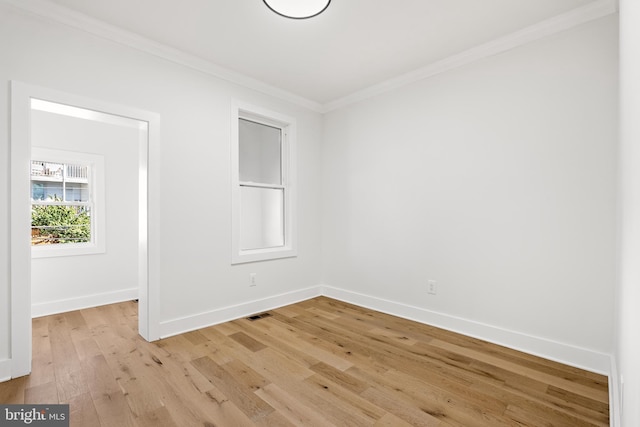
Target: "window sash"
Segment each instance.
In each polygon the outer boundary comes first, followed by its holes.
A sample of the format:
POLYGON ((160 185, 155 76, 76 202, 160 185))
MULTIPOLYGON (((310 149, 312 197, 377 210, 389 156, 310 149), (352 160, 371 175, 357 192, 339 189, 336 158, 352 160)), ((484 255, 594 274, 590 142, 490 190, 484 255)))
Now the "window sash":
POLYGON ((260 186, 241 186, 241 219, 242 227, 240 239, 240 249, 244 251, 280 248, 284 247, 286 243, 286 219, 285 190, 260 186), (250 204, 250 209, 246 208, 250 204))
POLYGON ((238 161, 239 179, 244 182, 253 183, 260 183, 274 185, 284 185, 283 168, 283 155, 285 135, 285 129, 281 126, 276 126, 256 120, 252 120, 242 117, 238 117, 239 135, 239 157, 238 161))
MULTIPOLYGON (((46 160, 39 159, 37 160, 31 160, 31 169, 30 192, 33 204, 59 205, 64 206, 69 204, 73 205, 90 204, 92 200, 92 166, 84 163, 46 160), (34 199, 34 184, 57 183, 60 187, 60 195, 55 194, 62 199, 60 201, 48 199, 34 199), (70 194, 73 194, 74 190, 82 194, 86 192, 86 200, 68 200, 70 194), (47 165, 56 165, 61 167, 54 173, 50 173, 46 168, 47 165)), ((49 189, 46 186, 41 189, 46 194, 49 189)))
MULTIPOLYGON (((286 146, 285 142, 286 132, 283 127, 238 117, 238 126, 244 121, 263 126, 279 131, 279 155, 271 160, 277 159, 278 164, 272 167, 278 170, 279 183, 247 181, 239 181, 240 193, 240 251, 248 251, 272 250, 285 247, 287 240, 287 229, 286 224, 288 217, 286 204, 287 196, 286 167, 284 156, 286 146), (271 193, 263 193, 259 200, 252 200, 253 204, 259 203, 258 211, 262 217, 258 218, 248 212, 245 203, 250 195, 242 189, 258 189, 279 191, 278 195, 271 193), (279 211, 276 215, 271 209, 275 206, 269 206, 269 201, 265 198, 272 198, 276 196, 271 202, 277 201, 279 211), (263 212, 265 208, 272 212, 267 213, 263 212)), ((238 173, 241 174, 243 169, 242 156, 238 158, 238 173)), ((239 134, 238 146, 242 145, 241 135, 239 134)), ((268 143, 274 143, 271 139, 268 143)), ((268 168, 273 166, 266 164, 268 168)), ((253 193, 255 197, 258 193, 253 193)))
POLYGON ((64 203, 48 204, 38 203, 31 206, 49 207, 58 206, 64 206, 80 209, 74 209, 76 215, 82 214, 88 216, 88 223, 84 224, 74 224, 66 222, 64 224, 50 225, 34 225, 32 218, 31 229, 31 247, 38 247, 44 246, 53 247, 66 247, 70 245, 75 247, 90 246, 94 245, 95 224, 92 215, 93 207, 91 203, 64 203), (70 231, 74 229, 79 230, 85 230, 89 235, 81 236, 70 231))

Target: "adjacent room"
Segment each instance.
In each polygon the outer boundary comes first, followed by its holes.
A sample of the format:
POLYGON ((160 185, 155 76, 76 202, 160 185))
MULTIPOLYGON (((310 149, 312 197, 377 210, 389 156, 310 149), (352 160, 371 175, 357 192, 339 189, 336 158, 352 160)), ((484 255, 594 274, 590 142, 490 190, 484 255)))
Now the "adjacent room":
POLYGON ((0 0, 0 276, 0 405, 68 404, 70 424, 79 426, 424 425, 428 426, 573 425, 632 427, 640 424, 640 293, 640 151, 635 147, 640 139, 640 3, 633 0, 310 0, 303 2, 280 0, 110 0, 0 0))

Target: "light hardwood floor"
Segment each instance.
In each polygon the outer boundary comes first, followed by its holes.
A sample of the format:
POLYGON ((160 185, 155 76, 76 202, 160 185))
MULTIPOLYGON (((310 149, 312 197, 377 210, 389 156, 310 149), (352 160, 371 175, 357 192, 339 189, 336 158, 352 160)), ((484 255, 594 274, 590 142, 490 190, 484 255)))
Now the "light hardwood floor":
POLYGON ((330 299, 321 297, 268 312, 272 315, 255 321, 241 319, 147 344, 137 334, 137 305, 130 302, 33 319, 33 374, 0 384, 0 403, 69 403, 72 426, 220 426, 466 426, 608 426, 608 401, 607 378, 474 339, 330 299))

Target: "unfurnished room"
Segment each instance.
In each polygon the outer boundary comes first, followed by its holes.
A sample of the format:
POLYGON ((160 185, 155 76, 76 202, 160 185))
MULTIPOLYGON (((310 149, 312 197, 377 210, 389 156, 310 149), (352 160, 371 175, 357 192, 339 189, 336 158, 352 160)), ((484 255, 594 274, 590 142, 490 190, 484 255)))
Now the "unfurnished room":
POLYGON ((489 426, 594 426, 637 427, 640 423, 640 30, 640 2, 633 0, 112 0, 0 0, 0 426, 489 426))

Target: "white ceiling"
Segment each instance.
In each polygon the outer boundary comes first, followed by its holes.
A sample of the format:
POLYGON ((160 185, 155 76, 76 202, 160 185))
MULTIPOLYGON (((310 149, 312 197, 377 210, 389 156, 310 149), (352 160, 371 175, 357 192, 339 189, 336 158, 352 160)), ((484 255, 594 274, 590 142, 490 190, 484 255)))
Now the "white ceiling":
POLYGON ((325 13, 309 20, 290 20, 274 14, 259 0, 41 0, 41 5, 50 2, 186 53, 320 105, 326 105, 465 51, 578 8, 585 9, 610 0, 333 0, 325 13))

